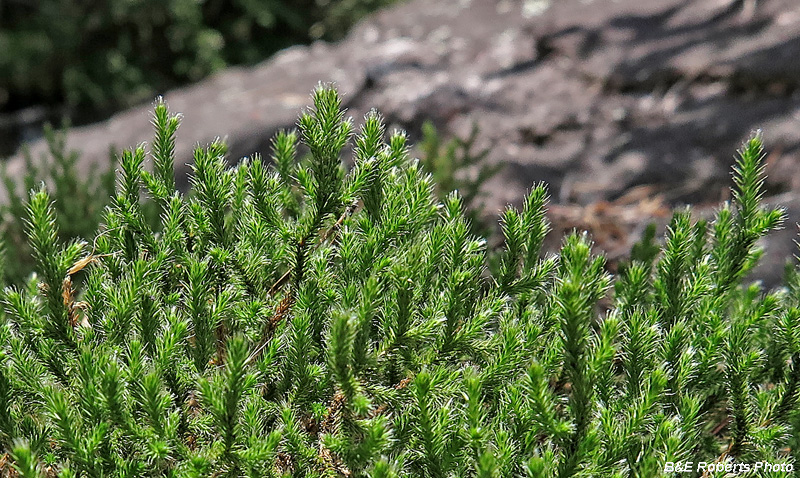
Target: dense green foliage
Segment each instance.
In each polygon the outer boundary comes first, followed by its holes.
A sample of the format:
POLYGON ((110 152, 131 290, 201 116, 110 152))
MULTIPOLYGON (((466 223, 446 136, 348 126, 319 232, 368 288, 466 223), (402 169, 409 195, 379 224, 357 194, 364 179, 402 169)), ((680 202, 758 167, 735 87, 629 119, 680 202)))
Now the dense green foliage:
MULTIPOLYGON (((541 244, 548 231, 545 186, 534 186, 520 211, 509 208, 501 217, 506 248, 489 272, 484 241, 471 235, 458 194, 436 201, 430 176, 408 157, 405 136, 396 132, 385 139, 380 116, 371 112, 354 136, 334 90, 318 88, 313 107, 299 119, 299 131, 276 136, 271 165, 257 156, 227 168, 221 142, 194 151, 193 189, 187 196, 175 191, 172 165, 177 121, 161 103, 155 108, 156 137, 148 152, 143 145, 122 155, 114 199, 104 214, 104 226, 92 242, 61 242, 51 198, 42 188, 31 192, 27 230, 39 273, 25 288, 6 288, 0 342, 0 444, 20 476, 111 476, 476 477, 663 476, 664 463, 677 460, 791 463, 800 458, 800 414, 797 410, 800 370, 800 274, 791 274, 786 287, 769 293, 740 283, 758 257, 757 239, 782 223, 782 210, 762 208, 763 172, 760 137, 746 142, 736 166, 733 201, 723 206, 712 223, 694 221, 689 210, 676 213, 659 254, 629 264, 619 278, 608 275, 585 234, 569 234, 557 256, 541 257, 541 244), (160 207, 160 225, 151 229, 142 210, 143 191, 160 207), (339 159, 342 148, 352 139, 356 165, 346 172, 339 159), (295 160, 300 141, 312 152, 309 162, 295 160), (149 157, 153 173, 142 168, 149 157)), ((800 476, 797 472, 780 472, 768 476, 800 476)))
MULTIPOLYGON (((44 134, 49 153, 34 159, 26 148, 21 149, 25 160, 25 176, 19 179, 6 173, 4 164, 0 164, 0 178, 9 200, 0 204, 0 242, 4 247, 5 257, 14 259, 6 262, 4 269, 0 268, 0 284, 22 285, 34 269, 35 263, 25 234, 26 206, 29 191, 44 183, 53 202, 60 239, 64 241, 75 239, 92 240, 102 221, 102 212, 111 202, 114 191, 114 171, 116 154, 110 151, 108 164, 89 169, 88 176, 78 169, 78 152, 66 150, 67 127, 57 130, 46 124, 44 134)), ((487 225, 481 222, 482 205, 478 202, 481 185, 497 171, 497 167, 481 163, 489 151, 472 152, 477 130, 473 131, 467 138, 452 138, 444 141, 431 122, 423 124, 423 137, 418 148, 420 162, 423 168, 433 176, 436 197, 441 200, 457 189, 462 197, 473 232, 487 233, 487 225), (476 167, 478 174, 471 174, 476 167)), ((158 213, 152 201, 143 197, 142 205, 147 221, 155 226, 158 222, 158 213)), ((172 128, 177 128, 177 121, 172 119, 172 128)))
POLYGON ((170 87, 197 80, 228 65, 257 63, 282 48, 320 38, 335 40, 342 37, 350 26, 368 13, 392 2, 388 0, 99 0, 88 2, 53 0, 0 2, 0 111, 8 111, 42 103, 63 105, 84 117, 93 118, 95 114, 146 100, 170 87))

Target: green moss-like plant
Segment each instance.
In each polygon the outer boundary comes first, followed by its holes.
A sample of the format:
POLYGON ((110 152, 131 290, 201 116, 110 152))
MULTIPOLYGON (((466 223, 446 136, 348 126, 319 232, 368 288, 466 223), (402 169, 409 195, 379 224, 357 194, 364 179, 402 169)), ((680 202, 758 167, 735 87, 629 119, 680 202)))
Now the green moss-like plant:
MULTIPOLYGON (((619 278, 609 275, 586 234, 569 234, 558 255, 542 257, 540 248, 547 231, 545 186, 534 186, 520 211, 509 208, 501 217, 505 244, 495 276, 487 273, 484 241, 471 235, 457 194, 436 202, 431 179, 409 156, 403 134, 385 136, 379 115, 371 112, 355 134, 334 90, 321 86, 295 132, 280 133, 274 141, 273 165, 256 156, 227 168, 221 142, 195 150, 192 194, 174 191, 172 144, 177 121, 163 103, 155 106, 156 139, 149 154, 143 145, 122 155, 114 199, 104 214, 104 226, 91 242, 60 242, 53 204, 44 188, 31 191, 27 232, 37 265, 38 277, 29 287, 5 289, 0 345, 0 441, 5 473, 26 477, 473 477, 670 476, 668 462, 766 462, 786 468, 799 458, 800 298, 797 286, 766 292, 741 280, 758 258, 757 239, 782 224, 782 210, 762 208, 763 168, 760 137, 754 136, 743 147, 736 167, 733 201, 723 206, 712 223, 694 222, 689 211, 677 212, 653 264, 633 261, 619 278), (141 208, 143 190, 160 207, 161 223, 151 229, 141 208), (353 139, 355 167, 345 172, 339 153, 353 139), (301 165, 294 159, 299 141, 310 149, 313 159, 301 165), (141 167, 149 157, 155 162, 152 174, 141 167)), ((800 476, 795 470, 769 476, 800 476)))

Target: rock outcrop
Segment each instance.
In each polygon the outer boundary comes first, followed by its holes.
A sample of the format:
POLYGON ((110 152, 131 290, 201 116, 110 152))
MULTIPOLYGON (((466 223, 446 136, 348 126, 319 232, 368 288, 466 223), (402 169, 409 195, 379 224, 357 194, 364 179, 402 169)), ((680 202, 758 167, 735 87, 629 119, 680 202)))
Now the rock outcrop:
MULTIPOLYGON (((232 159, 258 152, 268 156, 271 135, 280 128, 291 127, 319 81, 336 82, 352 115, 359 118, 371 107, 378 107, 389 123, 405 129, 416 139, 423 119, 430 119, 447 134, 466 135, 475 122, 480 129, 480 147, 492 146, 488 161, 504 163, 504 170, 487 184, 486 213, 495 215, 506 203, 519 204, 526 189, 539 180, 549 183, 554 202, 553 216, 558 228, 589 227, 595 230, 600 246, 610 251, 625 251, 642 224, 654 219, 663 224, 671 208, 682 203, 715 204, 727 197, 733 153, 754 127, 763 129, 769 153, 770 191, 790 207, 789 234, 776 235, 767 263, 791 255, 794 223, 800 220, 800 177, 800 4, 794 0, 415 0, 378 13, 356 27, 343 42, 290 48, 255 68, 233 68, 196 85, 164 94, 171 109, 185 114, 178 136, 177 153, 188 163, 192 146, 226 135, 232 159)), ((117 115, 100 124, 73 129, 68 146, 83 152, 84 164, 101 161, 111 145, 125 148, 150 139, 150 104, 117 115)), ((23 165, 19 158, 12 158, 8 170, 19 173, 23 165)), ((761 275, 774 283, 775 264, 761 275)), ((179 175, 185 177, 186 165, 179 164, 179 175)), ((45 146, 33 144, 34 152, 45 146)))

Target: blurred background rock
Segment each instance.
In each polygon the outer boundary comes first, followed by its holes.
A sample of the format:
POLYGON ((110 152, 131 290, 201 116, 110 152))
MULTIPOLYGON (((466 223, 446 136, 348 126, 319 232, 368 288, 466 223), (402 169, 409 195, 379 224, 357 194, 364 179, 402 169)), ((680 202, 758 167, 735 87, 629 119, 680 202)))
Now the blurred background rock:
MULTIPOLYGON (((0 85, 29 81, 28 93, 3 100, 31 124, 66 110, 75 121, 138 102, 142 103, 98 123, 71 129, 64 147, 80 151, 77 168, 104 162, 110 147, 128 147, 150 139, 149 115, 154 94, 163 94, 172 110, 185 114, 177 143, 179 183, 184 187, 193 145, 226 136, 232 161, 257 151, 268 156, 270 138, 278 129, 291 127, 317 82, 335 82, 357 121, 369 108, 378 107, 390 125, 409 131, 413 144, 423 139, 426 120, 444 138, 467 138, 477 128, 469 147, 483 159, 454 173, 470 180, 487 167, 498 173, 481 182, 482 196, 476 195, 479 219, 492 227, 505 204, 519 205, 525 191, 538 181, 547 181, 553 198, 551 248, 556 248, 565 229, 590 229, 598 245, 614 259, 624 257, 651 221, 663 226, 674 208, 692 202, 705 214, 727 197, 734 152, 754 128, 762 128, 767 146, 770 199, 789 208, 787 229, 769 239, 767 256, 757 275, 769 285, 778 283, 784 261, 792 256, 800 205, 800 2, 793 0, 408 0, 371 13, 344 36, 347 25, 386 2, 286 2, 282 9, 278 1, 202 2, 122 2, 121 14, 110 8, 94 17, 87 1, 78 20, 66 20, 98 33, 78 41, 90 54, 66 41, 42 40, 70 33, 40 32, 18 55, 5 46, 26 25, 41 25, 32 4, 17 0, 13 8, 30 13, 10 28, 4 15, 1 55, 21 56, 19 70, 5 69, 11 60, 0 59, 0 85), (342 37, 338 42, 319 41, 285 49, 259 64, 222 69, 232 63, 249 64, 290 43, 342 37), (213 72, 212 76, 187 86, 176 86, 213 72), (154 46, 140 42, 145 38, 158 38, 154 46)), ((18 153, 7 162, 10 176, 24 176, 25 162, 18 153)), ((40 139, 29 144, 34 157, 47 150, 40 139)), ((75 18, 52 5, 49 18, 75 18)))

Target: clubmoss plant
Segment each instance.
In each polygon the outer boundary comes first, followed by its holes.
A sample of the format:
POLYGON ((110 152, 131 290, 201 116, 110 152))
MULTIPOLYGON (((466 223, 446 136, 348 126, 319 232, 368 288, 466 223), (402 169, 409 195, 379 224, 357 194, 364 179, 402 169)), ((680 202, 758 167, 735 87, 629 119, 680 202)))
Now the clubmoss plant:
MULTIPOLYGON (((37 265, 36 281, 3 291, 4 318, 0 330, 0 471, 14 477, 473 477, 672 476, 668 462, 767 463, 785 470, 768 476, 796 476, 800 430, 800 288, 796 279, 774 292, 741 282, 759 256, 758 239, 782 223, 782 210, 763 207, 762 141, 756 134, 742 148, 735 172, 733 198, 709 224, 693 220, 690 211, 677 211, 658 254, 646 254, 650 263, 633 260, 617 278, 607 273, 587 234, 569 234, 558 255, 542 256, 541 245, 548 230, 545 186, 534 186, 520 211, 510 208, 501 216, 505 242, 496 275, 487 273, 485 242, 472 235, 457 193, 437 202, 432 180, 409 155, 404 135, 394 132, 386 139, 380 117, 372 111, 355 133, 334 89, 320 86, 294 132, 283 132, 275 138, 271 164, 257 155, 228 167, 221 141, 196 149, 191 193, 175 192, 173 147, 178 121, 161 102, 155 108, 156 138, 149 153, 145 144, 122 154, 114 198, 104 213, 104 225, 92 241, 60 241, 52 199, 45 189, 33 189, 28 206, 27 232, 37 265), (142 200, 150 196, 160 208, 160 223, 154 229, 144 218, 142 200), (339 159, 341 150, 353 141, 355 165, 347 172, 339 159), (295 156, 300 142, 308 146, 313 159, 299 164, 295 156), (150 173, 142 167, 149 157, 155 163, 150 173)), ((712 476, 696 466, 686 476, 712 476)))

